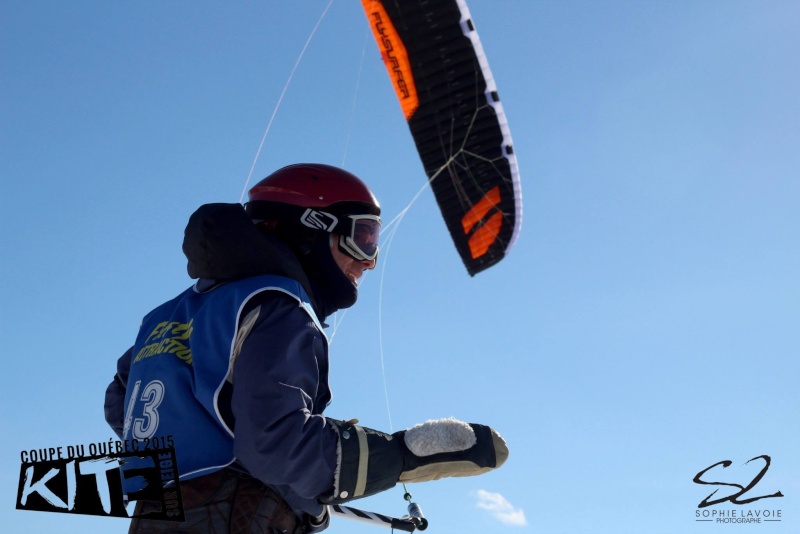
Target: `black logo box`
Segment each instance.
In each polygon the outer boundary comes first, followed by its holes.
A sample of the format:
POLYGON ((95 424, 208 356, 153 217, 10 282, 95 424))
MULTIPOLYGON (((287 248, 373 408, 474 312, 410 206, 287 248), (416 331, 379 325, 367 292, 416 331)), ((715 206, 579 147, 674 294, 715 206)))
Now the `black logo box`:
POLYGON ((118 517, 134 517, 180 521, 184 521, 184 515, 174 447, 123 452, 35 462, 22 462, 21 466, 16 505, 17 509, 24 510, 118 517), (128 501, 147 502, 146 512, 128 516, 123 488, 123 476, 127 481, 139 477, 138 483, 143 488, 127 496, 128 501))

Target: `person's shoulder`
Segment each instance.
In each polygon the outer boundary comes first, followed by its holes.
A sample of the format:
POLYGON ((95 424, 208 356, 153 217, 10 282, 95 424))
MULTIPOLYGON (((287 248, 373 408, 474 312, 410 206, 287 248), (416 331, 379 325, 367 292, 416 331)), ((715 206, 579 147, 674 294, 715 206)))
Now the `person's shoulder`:
POLYGON ((248 301, 242 312, 242 319, 254 311, 258 312, 259 322, 273 322, 278 321, 298 324, 305 324, 309 322, 309 313, 302 307, 300 299, 296 296, 280 289, 267 287, 253 295, 248 301))

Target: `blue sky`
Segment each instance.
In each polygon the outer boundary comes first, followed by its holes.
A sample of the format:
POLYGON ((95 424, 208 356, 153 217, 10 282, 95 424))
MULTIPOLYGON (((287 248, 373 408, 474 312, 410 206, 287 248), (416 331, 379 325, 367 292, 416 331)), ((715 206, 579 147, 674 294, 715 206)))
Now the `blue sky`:
MULTIPOLYGON (((428 532, 716 532, 736 525, 695 522, 696 505, 715 488, 691 482, 696 473, 724 459, 734 464, 708 479, 746 485, 763 465, 748 459, 770 454, 772 466, 748 496, 784 493, 746 506, 718 505, 717 510, 782 510, 782 522, 738 527, 793 533, 800 529, 800 433, 797 354, 800 311, 800 202, 799 4, 789 1, 733 2, 470 0, 469 6, 490 63, 511 128, 523 181, 524 221, 515 249, 501 264, 470 279, 457 257, 429 190, 413 204, 375 272, 364 281, 359 302, 340 319, 332 347, 333 417, 358 417, 365 426, 389 430, 384 375, 394 431, 431 418, 450 416, 492 425, 507 439, 512 455, 504 468, 485 476, 409 486, 431 522, 428 532)), ((103 419, 102 398, 118 357, 132 342, 142 315, 190 284, 180 246, 187 217, 203 202, 238 202, 263 134, 293 66, 327 2, 28 2, 7 0, 0 5, 0 185, 0 341, 3 351, 1 522, 9 532, 127 532, 127 520, 14 511, 20 450, 106 441, 112 435, 103 419)), ((367 181, 381 199, 387 221, 406 207, 426 179, 358 1, 336 0, 321 23, 286 92, 253 173, 253 181, 290 162, 315 161, 344 166, 367 181)), ((364 508, 397 516, 406 512, 401 489, 357 503, 364 508)), ((374 532, 376 528, 339 519, 329 532, 374 532)))

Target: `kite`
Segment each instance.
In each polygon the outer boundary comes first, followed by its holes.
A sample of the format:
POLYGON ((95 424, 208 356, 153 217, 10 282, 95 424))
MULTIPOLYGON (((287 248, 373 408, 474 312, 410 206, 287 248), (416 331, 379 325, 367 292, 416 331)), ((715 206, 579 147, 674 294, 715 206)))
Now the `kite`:
POLYGON ((470 275, 474 275, 496 264, 509 252, 519 233, 522 215, 520 179, 509 128, 485 54, 464 0, 362 0, 362 4, 404 114, 435 197, 454 243, 470 275))

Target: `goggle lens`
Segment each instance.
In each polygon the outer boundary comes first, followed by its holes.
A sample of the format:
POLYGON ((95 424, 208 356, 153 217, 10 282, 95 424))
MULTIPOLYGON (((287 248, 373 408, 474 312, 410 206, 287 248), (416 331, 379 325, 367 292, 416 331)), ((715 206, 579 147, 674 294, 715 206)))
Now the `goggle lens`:
POLYGON ((361 261, 367 261, 374 260, 378 254, 378 245, 381 222, 380 217, 373 215, 361 215, 357 216, 349 216, 352 220, 352 230, 349 236, 342 235, 340 241, 340 248, 346 253, 355 259, 361 261))

